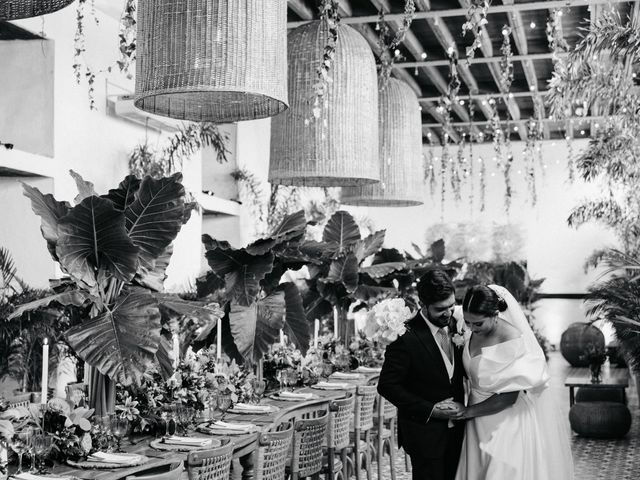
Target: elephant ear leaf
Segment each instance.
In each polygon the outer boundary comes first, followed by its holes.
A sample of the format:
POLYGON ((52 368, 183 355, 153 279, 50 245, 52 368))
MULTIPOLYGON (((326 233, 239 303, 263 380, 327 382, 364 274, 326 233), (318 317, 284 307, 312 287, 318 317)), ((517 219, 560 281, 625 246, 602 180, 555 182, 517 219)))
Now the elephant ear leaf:
POLYGON ((90 365, 95 367, 103 374, 124 385, 129 385, 140 380, 144 372, 155 359, 160 341, 161 321, 157 302, 153 296, 139 290, 124 292, 111 308, 99 315, 67 331, 66 336, 67 341, 76 354, 90 365))
POLYGON ((140 265, 137 272, 134 280, 136 284, 148 288, 157 292, 162 292, 164 289, 164 282, 167 277, 166 271, 169 265, 173 252, 173 246, 171 243, 159 257, 152 262, 153 265, 151 269, 146 266, 140 265))
POLYGON ((116 210, 125 211, 134 201, 136 192, 139 190, 141 182, 135 175, 129 175, 119 184, 118 188, 109 190, 108 194, 102 197, 112 201, 116 210))
POLYGON ((358 270, 358 261, 354 253, 350 253, 332 261, 326 281, 333 283, 342 283, 346 289, 348 293, 354 292, 358 286, 359 281, 358 270))
POLYGON ((226 292, 229 298, 241 305, 247 307, 253 303, 260 290, 260 282, 273 269, 274 257, 272 253, 257 256, 249 254, 245 249, 234 250, 228 242, 215 240, 204 234, 203 239, 206 250, 206 258, 214 274, 225 279, 226 292))
POLYGON ((185 213, 185 190, 181 183, 181 174, 176 174, 172 176, 156 180, 150 177, 144 179, 135 195, 134 201, 126 207, 124 212, 126 219, 125 226, 129 236, 134 244, 140 248, 140 269, 154 270, 154 261, 160 257, 178 234, 182 226, 185 213))
POLYGON ((361 237, 359 229, 353 217, 347 211, 338 211, 330 218, 325 227, 323 233, 323 241, 325 242, 337 244, 337 253, 340 254, 350 249, 361 237))
POLYGON ((286 311, 284 332, 296 347, 305 355, 309 347, 311 336, 309 323, 305 314, 302 297, 297 287, 294 283, 288 282, 280 285, 284 292, 286 311))
POLYGON ((285 217, 280 224, 271 234, 269 237, 258 240, 246 247, 247 252, 254 255, 261 255, 267 253, 273 248, 283 243, 303 235, 305 231, 307 223, 303 209, 285 217))
POLYGON ((30 199, 33 212, 41 218, 41 231, 44 238, 46 240, 48 249, 55 261, 59 261, 56 251, 56 247, 58 239, 58 222, 71 210, 71 205, 67 202, 59 202, 50 194, 43 194, 36 188, 23 183, 24 195, 30 199))
POLYGON ((251 364, 256 363, 268 350, 269 346, 275 342, 279 335, 279 331, 284 327, 286 307, 284 297, 284 292, 278 292, 257 301, 250 306, 244 306, 236 303, 232 304, 229 312, 230 328, 236 347, 244 359, 251 364))
POLYGON ((135 274, 138 262, 138 248, 132 243, 124 227, 124 213, 116 211, 110 201, 96 196, 92 196, 85 199, 78 205, 71 209, 67 215, 59 221, 56 251, 61 265, 66 272, 77 280, 91 287, 96 285, 99 272, 107 273, 124 282, 129 282, 135 274))
POLYGON ((380 230, 368 236, 362 240, 358 240, 354 248, 354 252, 359 262, 379 251, 383 246, 386 230, 380 230))
POLYGON ((82 176, 73 170, 70 170, 70 174, 76 183, 77 188, 79 193, 74 199, 74 203, 77 205, 81 203, 85 198, 92 196, 97 196, 97 193, 95 192, 94 185, 92 182, 84 180, 82 176))

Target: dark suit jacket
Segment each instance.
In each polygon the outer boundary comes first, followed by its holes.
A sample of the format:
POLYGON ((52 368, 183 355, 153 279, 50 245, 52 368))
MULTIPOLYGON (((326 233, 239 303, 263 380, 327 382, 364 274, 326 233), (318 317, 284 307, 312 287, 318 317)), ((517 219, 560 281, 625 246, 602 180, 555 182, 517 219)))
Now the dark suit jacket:
POLYGON ((456 366, 450 382, 444 361, 433 336, 422 315, 418 315, 408 322, 406 333, 387 347, 378 385, 379 393, 398 408, 399 443, 409 455, 423 455, 430 458, 441 457, 448 442, 452 441, 461 442, 464 429, 464 422, 455 422, 455 427, 449 429, 447 420, 443 419, 429 418, 434 404, 451 397, 458 402, 464 402, 462 349, 453 345, 456 366))

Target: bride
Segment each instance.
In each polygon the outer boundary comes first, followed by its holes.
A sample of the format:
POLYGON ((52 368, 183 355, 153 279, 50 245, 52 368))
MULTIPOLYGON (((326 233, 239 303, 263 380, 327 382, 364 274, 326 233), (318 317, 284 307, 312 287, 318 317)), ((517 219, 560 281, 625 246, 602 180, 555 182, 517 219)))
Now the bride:
POLYGON ((553 403, 548 385, 549 375, 545 357, 521 308, 511 294, 503 286, 473 286, 468 290, 463 303, 464 320, 472 335, 464 347, 463 361, 470 383, 468 406, 460 415, 467 421, 460 462, 457 469, 456 480, 573 480, 573 467, 568 429, 553 403))

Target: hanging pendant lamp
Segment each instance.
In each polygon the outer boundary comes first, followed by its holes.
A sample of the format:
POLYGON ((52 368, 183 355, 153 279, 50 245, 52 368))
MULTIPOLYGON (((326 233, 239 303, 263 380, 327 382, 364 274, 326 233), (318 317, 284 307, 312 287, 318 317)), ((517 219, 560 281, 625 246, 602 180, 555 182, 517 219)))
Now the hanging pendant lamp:
POLYGON ((290 31, 288 37, 288 70, 290 109, 272 119, 269 182, 278 184, 319 187, 330 187, 366 184, 379 181, 378 132, 378 96, 375 60, 367 42, 356 30, 344 24, 339 26, 335 53, 329 72, 330 81, 322 98, 319 118, 314 118, 313 111, 315 88, 318 82, 317 69, 323 57, 323 51, 328 35, 326 24, 320 21, 314 21, 290 31))
POLYGON ((394 78, 389 78, 387 83, 379 93, 379 124, 380 140, 379 144, 380 160, 380 183, 356 187, 343 188, 341 202, 345 204, 365 206, 403 207, 423 204, 422 167, 422 137, 421 116, 417 96, 407 84, 394 78))
POLYGON ((65 7, 71 4, 75 0, 0 0, 0 21, 7 21, 19 19, 30 18, 52 13, 65 7))
POLYGON ((147 112, 182 120, 222 123, 263 118, 275 115, 287 108, 286 23, 287 0, 140 0, 138 6, 138 36, 137 40, 135 106, 147 112))

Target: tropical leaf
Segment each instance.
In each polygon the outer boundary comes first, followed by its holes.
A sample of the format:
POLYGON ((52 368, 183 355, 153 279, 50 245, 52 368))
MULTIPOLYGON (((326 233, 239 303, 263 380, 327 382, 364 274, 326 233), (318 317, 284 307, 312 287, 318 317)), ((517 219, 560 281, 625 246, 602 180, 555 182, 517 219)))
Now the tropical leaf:
POLYGON ((142 182, 133 202, 125 210, 126 230, 133 243, 140 248, 139 260, 141 268, 151 272, 154 268, 154 261, 162 255, 176 237, 182 226, 185 213, 185 205, 184 201, 185 191, 181 183, 182 176, 179 172, 172 176, 163 178, 157 180, 147 176, 142 182))
POLYGON ((41 218, 41 231, 44 238, 47 242, 48 249, 54 260, 58 262, 58 257, 56 251, 56 246, 58 239, 58 222, 71 210, 71 205, 67 202, 59 202, 50 194, 43 194, 36 188, 23 183, 24 195, 30 199, 33 212, 41 218))
POLYGON ((336 244, 338 254, 345 252, 351 248, 361 237, 359 229, 353 217, 347 211, 338 211, 330 218, 325 227, 323 233, 323 241, 336 244))
POLYGON ((138 248, 132 242, 127 234, 124 224, 124 214, 115 210, 111 202, 99 197, 93 196, 85 199, 78 205, 70 210, 68 214, 59 221, 56 251, 61 265, 68 274, 90 286, 96 286, 99 271, 108 272, 116 278, 124 282, 129 282, 136 273, 138 262, 138 248))
POLYGON ((424 258, 426 255, 422 250, 420 246, 413 242, 411 244, 412 248, 416 251, 421 258, 424 258))
POLYGON ((82 176, 73 170, 70 170, 70 174, 76 183, 77 188, 79 193, 74 199, 75 206, 79 204, 86 198, 93 196, 97 196, 94 187, 94 183, 84 180, 82 176))
POLYGON ((119 184, 118 188, 109 190, 108 194, 102 197, 112 201, 116 210, 125 211, 129 205, 133 203, 135 199, 135 193, 139 190, 141 181, 134 175, 129 175, 119 184))
POLYGON ((310 325, 305 314, 302 297, 296 285, 290 282, 280 285, 284 292, 284 296, 286 307, 286 311, 284 332, 299 350, 305 355, 309 347, 311 338, 310 325))
POLYGON ((304 233, 307 225, 304 210, 301 210, 286 216, 282 221, 267 238, 259 239, 246 247, 246 251, 253 255, 262 255, 270 251, 276 246, 293 239, 297 237, 301 237, 304 233))
POLYGON ((274 343, 278 337, 280 329, 284 328, 286 307, 284 297, 284 292, 277 292, 254 303, 250 306, 246 306, 235 303, 231 304, 229 316, 231 333, 238 351, 246 361, 252 364, 257 362, 267 351, 270 345, 274 343))
POLYGON ((99 305, 99 299, 91 295, 87 292, 83 290, 71 290, 59 293, 43 298, 38 299, 28 303, 23 304, 14 310, 8 318, 10 320, 21 317, 24 313, 33 311, 50 305, 51 303, 56 302, 65 305, 73 305, 81 308, 86 302, 90 301, 99 305))
POLYGON ((385 276, 402 269, 406 266, 404 262, 388 262, 386 263, 381 263, 372 265, 367 267, 362 267, 359 272, 366 274, 375 279, 385 277, 385 276))
POLYGON ((324 297, 314 290, 308 288, 303 297, 303 303, 307 320, 312 321, 316 319, 320 319, 325 316, 330 314, 332 311, 332 304, 325 299, 324 297))
POLYGON ((167 277, 166 271, 169 265, 173 251, 173 244, 170 244, 158 258, 153 261, 153 269, 150 269, 145 266, 140 265, 133 281, 137 284, 155 291, 160 292, 164 290, 164 282, 167 277))
POLYGON ((354 252, 359 262, 379 251, 382 247, 384 242, 386 231, 384 230, 380 230, 368 236, 362 240, 358 240, 354 248, 354 252))
POLYGON ((260 282, 273 268, 274 257, 272 253, 258 256, 251 255, 243 249, 238 250, 234 249, 225 241, 217 241, 204 234, 203 241, 207 250, 205 255, 209 265, 214 273, 220 277, 224 277, 227 294, 230 300, 235 301, 243 306, 249 306, 254 302, 260 290, 260 282))
POLYGON ((7 249, 0 247, 0 297, 4 290, 10 288, 10 285, 16 275, 16 268, 12 257, 10 253, 7 249))
POLYGON ((112 306, 99 315, 67 331, 65 335, 68 343, 73 348, 77 355, 90 365, 95 367, 104 375, 124 385, 129 385, 140 380, 144 372, 155 359, 160 341, 160 314, 156 299, 151 295, 140 290, 125 291, 112 306))
POLYGON ((196 279, 196 289, 198 298, 203 298, 219 290, 224 289, 225 285, 224 278, 219 276, 212 271, 208 271, 206 274, 196 279))
POLYGON ((431 244, 430 248, 434 263, 441 263, 445 256, 445 243, 443 239, 439 239, 431 244))
POLYGON ((392 297, 398 294, 396 288, 386 287, 381 287, 369 285, 360 284, 352 296, 356 299, 361 300, 365 302, 370 304, 379 301, 383 299, 392 297))
POLYGON ((326 280, 329 282, 338 283, 342 283, 349 294, 355 291, 358 285, 358 260, 352 252, 333 261, 330 266, 328 275, 326 280))
POLYGON ((196 341, 201 341, 208 336, 211 331, 216 325, 217 321, 224 316, 224 312, 217 303, 211 302, 210 303, 183 299, 176 294, 160 293, 151 293, 158 302, 160 308, 170 317, 185 318, 192 318, 196 320, 194 332, 191 332, 196 341))

